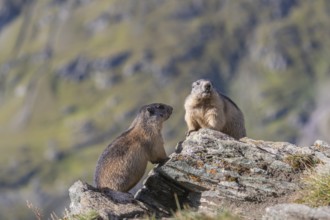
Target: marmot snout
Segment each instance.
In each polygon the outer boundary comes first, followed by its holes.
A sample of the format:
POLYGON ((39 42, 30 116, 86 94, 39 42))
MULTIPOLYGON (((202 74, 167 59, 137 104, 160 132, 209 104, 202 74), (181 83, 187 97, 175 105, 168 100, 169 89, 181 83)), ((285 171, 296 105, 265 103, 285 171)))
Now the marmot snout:
POLYGON ((212 85, 210 81, 204 80, 198 80, 192 84, 192 87, 191 94, 193 94, 197 97, 195 98, 206 98, 211 96, 212 90, 212 85))

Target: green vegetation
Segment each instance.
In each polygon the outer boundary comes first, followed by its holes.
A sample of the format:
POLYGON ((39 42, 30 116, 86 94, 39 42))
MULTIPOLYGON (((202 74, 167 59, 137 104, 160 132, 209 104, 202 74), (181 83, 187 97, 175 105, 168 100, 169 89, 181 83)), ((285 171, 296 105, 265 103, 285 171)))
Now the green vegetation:
POLYGON ((85 214, 83 214, 77 215, 63 218, 62 220, 96 220, 101 219, 101 218, 97 212, 93 211, 90 212, 85 214))
POLYGON ((330 204, 330 176, 329 172, 325 173, 314 173, 307 176, 301 181, 305 185, 302 191, 298 193, 298 198, 295 202, 303 203, 309 205, 313 207, 325 206, 329 206, 330 204))

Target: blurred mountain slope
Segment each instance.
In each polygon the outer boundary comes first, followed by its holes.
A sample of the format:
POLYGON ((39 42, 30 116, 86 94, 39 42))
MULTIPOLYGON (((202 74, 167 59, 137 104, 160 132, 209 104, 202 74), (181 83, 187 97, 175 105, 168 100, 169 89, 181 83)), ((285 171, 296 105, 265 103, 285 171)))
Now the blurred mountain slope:
POLYGON ((193 0, 189 1, 159 0, 145 1, 35 0, 0 1, 0 148, 3 152, 0 156, 0 214, 0 218, 16 218, 33 214, 25 206, 26 199, 42 207, 46 215, 53 211, 61 213, 67 194, 67 187, 79 177, 91 182, 97 158, 107 144, 117 135, 128 127, 140 106, 153 102, 163 102, 174 106, 173 117, 165 123, 163 132, 168 153, 172 151, 176 143, 184 138, 185 129, 183 103, 193 81, 204 76, 214 81, 218 89, 232 98, 240 107, 245 114, 248 136, 265 140, 286 141, 307 145, 318 139, 329 140, 330 123, 329 98, 329 63, 330 1, 271 0, 241 1, 210 0, 206 1, 193 0), (17 209, 8 213, 7 208, 17 209))

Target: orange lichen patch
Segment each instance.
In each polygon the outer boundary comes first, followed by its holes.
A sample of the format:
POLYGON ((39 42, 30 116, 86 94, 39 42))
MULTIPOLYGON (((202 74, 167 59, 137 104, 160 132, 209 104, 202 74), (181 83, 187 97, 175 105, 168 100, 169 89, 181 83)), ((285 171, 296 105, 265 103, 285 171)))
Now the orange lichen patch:
POLYGON ((188 175, 189 179, 191 179, 193 181, 197 182, 201 182, 201 181, 200 177, 192 175, 188 175))
POLYGON ((207 171, 208 173, 213 174, 213 175, 217 173, 217 170, 215 169, 211 169, 207 171))

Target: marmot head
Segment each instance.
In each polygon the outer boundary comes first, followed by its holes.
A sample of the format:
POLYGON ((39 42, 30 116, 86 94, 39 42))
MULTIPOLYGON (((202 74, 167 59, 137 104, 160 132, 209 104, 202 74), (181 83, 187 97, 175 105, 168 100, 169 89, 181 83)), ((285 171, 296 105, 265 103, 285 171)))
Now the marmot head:
POLYGON ((212 96, 213 92, 214 89, 212 84, 211 81, 204 79, 200 79, 194 82, 193 81, 192 87, 191 94, 194 94, 196 97, 201 98, 208 98, 212 96))
POLYGON ((160 124, 169 118, 172 113, 173 109, 171 106, 160 103, 155 103, 147 105, 146 105, 140 108, 140 115, 143 115, 143 118, 145 122, 150 125, 153 124, 160 124))

